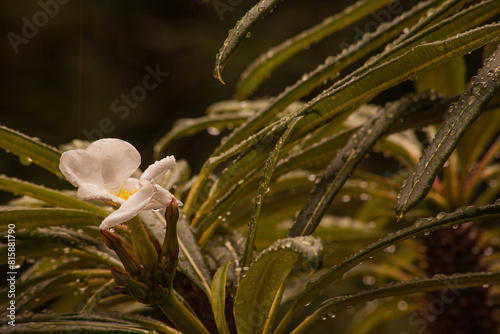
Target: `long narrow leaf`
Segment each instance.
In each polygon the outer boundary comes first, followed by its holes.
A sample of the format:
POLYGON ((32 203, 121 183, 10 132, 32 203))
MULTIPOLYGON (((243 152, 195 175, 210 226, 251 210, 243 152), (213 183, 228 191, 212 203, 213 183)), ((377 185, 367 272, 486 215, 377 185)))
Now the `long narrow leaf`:
POLYGON ((226 287, 227 272, 229 267, 231 263, 227 262, 226 264, 219 267, 214 276, 212 282, 212 295, 211 304, 217 328, 221 334, 230 334, 230 331, 227 325, 225 314, 226 287))
MULTIPOLYGON (((395 102, 389 104, 374 117, 366 122, 351 138, 341 151, 338 152, 333 160, 325 170, 318 183, 316 183, 308 200, 304 205, 289 233, 290 237, 301 235, 308 235, 313 233, 331 203, 355 168, 392 124, 411 112, 422 107, 417 102, 424 103, 424 100, 412 95, 408 95, 395 102)), ((429 105, 432 104, 433 98, 431 95, 426 101, 429 105)))
POLYGON ((273 70, 295 54, 312 44, 320 41, 327 36, 337 31, 371 13, 383 7, 393 0, 384 0, 380 1, 374 0, 359 0, 354 4, 350 5, 341 12, 325 19, 322 22, 270 49, 261 55, 245 69, 241 76, 236 89, 235 95, 240 101, 248 97, 273 70))
POLYGON ((45 208, 35 208, 33 209, 13 209, 0 211, 0 231, 5 231, 10 224, 15 224, 17 229, 26 229, 30 230, 38 227, 61 226, 99 226, 103 219, 101 215, 91 212, 81 210, 69 209, 45 208))
POLYGON ((102 241, 87 236, 76 231, 65 228, 58 227, 44 228, 38 227, 30 231, 28 230, 20 230, 16 231, 16 238, 21 240, 30 239, 31 242, 36 243, 36 239, 48 240, 54 243, 77 249, 88 254, 112 267, 124 268, 122 264, 117 258, 114 252, 107 248, 102 241))
POLYGON ((285 332, 286 328, 295 315, 314 298, 318 296, 321 290, 340 278, 348 271, 370 257, 388 247, 396 243, 418 235, 451 226, 459 225, 466 222, 483 220, 498 217, 500 216, 500 201, 497 203, 476 207, 472 206, 460 209, 451 213, 441 213, 433 218, 425 218, 417 220, 413 225, 389 234, 385 237, 352 255, 339 264, 330 269, 318 279, 308 284, 306 288, 299 296, 290 310, 283 319, 275 332, 276 334, 285 332))
POLYGON ((364 302, 371 301, 375 299, 432 291, 448 289, 458 290, 470 287, 479 287, 485 284, 496 284, 500 283, 500 272, 483 272, 479 273, 457 274, 451 276, 441 275, 431 278, 423 278, 377 288, 349 296, 345 296, 325 301, 319 309, 318 309, 303 322, 291 333, 296 334, 308 333, 318 321, 335 318, 338 313, 357 304, 364 302))
POLYGON ((268 188, 269 184, 277 163, 282 147, 286 144, 288 139, 293 131, 300 118, 293 121, 283 135, 281 136, 266 162, 263 175, 259 184, 257 195, 255 199, 254 209, 248 227, 248 235, 242 262, 244 267, 249 266, 252 260, 252 257, 257 229, 260 211, 262 205, 262 201, 268 188))
POLYGON ((214 77, 218 79, 223 83, 221 73, 228 60, 234 53, 243 41, 247 38, 247 34, 251 31, 253 27, 279 4, 284 0, 262 0, 249 10, 241 20, 237 22, 236 26, 230 30, 229 34, 219 52, 216 56, 216 62, 214 72, 214 77))
POLYGON ((106 211, 92 204, 64 194, 58 191, 16 179, 0 175, 0 189, 2 190, 11 192, 17 195, 23 195, 32 197, 43 201, 49 204, 62 207, 85 210, 99 214, 104 217, 108 214, 106 211))
POLYGON ((181 119, 175 123, 173 129, 158 141, 154 148, 155 156, 158 160, 162 155, 165 150, 173 141, 186 136, 191 136, 201 131, 214 126, 217 129, 225 128, 229 126, 239 125, 243 123, 254 114, 253 112, 244 110, 232 113, 213 114, 194 119, 181 119))
POLYGON ((500 89, 500 46, 490 57, 478 74, 470 83, 465 91, 461 96, 458 102, 451 108, 450 112, 441 128, 432 142, 424 152, 419 162, 410 174, 409 178, 402 188, 395 204, 396 213, 400 217, 419 203, 425 196, 431 188, 437 174, 471 124, 475 121, 496 92, 500 89))
POLYGON ((0 147, 19 156, 22 161, 28 164, 32 162, 44 168, 57 176, 62 177, 62 174, 59 169, 59 161, 61 153, 56 149, 51 147, 25 135, 1 125, 0 126, 0 147))
POLYGON ((100 314, 88 314, 84 313, 72 314, 59 314, 55 313, 37 314, 30 317, 16 317, 16 326, 5 326, 5 333, 58 333, 62 334, 73 333, 138 333, 147 334, 153 331, 164 334, 182 334, 178 331, 160 322, 151 318, 138 315, 125 314, 121 312, 110 313, 110 312, 105 313, 101 312, 100 314))
MULTIPOLYGON (((500 35, 500 24, 490 24, 452 37, 443 41, 418 45, 406 53, 381 65, 376 67, 332 90, 325 91, 294 114, 279 120, 265 128, 217 158, 211 158, 210 163, 214 160, 221 161, 241 150, 248 149, 240 160, 230 166, 226 177, 220 179, 216 186, 216 192, 220 194, 226 191, 228 187, 257 166, 265 159, 268 151, 268 144, 284 133, 288 123, 300 116, 305 116, 298 123, 290 141, 292 142, 302 137, 322 124, 342 115, 358 103, 381 91, 404 81, 431 66, 465 54, 478 48, 500 35)), ((195 186, 191 192, 196 190, 195 186)))

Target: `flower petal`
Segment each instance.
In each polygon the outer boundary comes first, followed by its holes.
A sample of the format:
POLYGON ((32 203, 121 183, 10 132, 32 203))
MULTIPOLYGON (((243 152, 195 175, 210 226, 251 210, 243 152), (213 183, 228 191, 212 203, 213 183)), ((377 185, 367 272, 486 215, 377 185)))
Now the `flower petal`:
POLYGON ((59 168, 68 181, 72 183, 76 187, 86 184, 94 185, 98 188, 104 188, 104 182, 102 178, 101 167, 102 169, 101 162, 92 154, 85 150, 79 149, 77 150, 68 151, 63 153, 60 159, 59 168))
POLYGON ((125 202, 125 200, 112 194, 106 189, 94 186, 94 185, 89 184, 87 185, 81 185, 78 189, 77 193, 77 197, 82 200, 101 200, 106 202, 110 202, 121 205, 125 202))
POLYGON ((156 184, 155 186, 157 190, 157 192, 154 197, 153 199, 162 205, 161 208, 167 207, 171 205, 178 206, 182 206, 183 204, 182 202, 175 198, 175 196, 165 189, 161 187, 162 186, 156 184))
POLYGON ((117 192, 125 181, 136 171, 139 166, 141 161, 141 157, 138 151, 129 143, 119 139, 106 138, 94 142, 88 146, 87 151, 101 161, 102 169, 102 179, 106 188, 113 192, 117 192))
POLYGON ((176 163, 174 156, 169 156, 157 161, 148 167, 144 172, 140 178, 142 180, 146 180, 156 182, 156 180, 170 169, 175 167, 176 163))
POLYGON ((112 227, 125 222, 131 219, 137 215, 140 211, 144 209, 155 195, 157 191, 156 187, 152 184, 145 184, 134 194, 126 201, 122 204, 120 208, 113 212, 105 218, 100 226, 100 229, 108 229, 112 227))

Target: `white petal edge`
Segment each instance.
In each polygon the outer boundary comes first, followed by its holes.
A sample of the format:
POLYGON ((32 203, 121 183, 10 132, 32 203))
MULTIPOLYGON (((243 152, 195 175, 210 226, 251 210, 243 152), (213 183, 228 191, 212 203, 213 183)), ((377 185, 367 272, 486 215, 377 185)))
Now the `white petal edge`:
POLYGON ((101 162, 88 151, 79 149, 70 151, 64 152, 60 158, 59 167, 66 179, 76 187, 86 184, 92 184, 99 188, 104 188, 104 184, 101 171, 101 162))
POLYGON ((154 197, 153 199, 155 200, 163 206, 161 207, 167 207, 171 205, 176 206, 182 206, 183 204, 182 202, 175 198, 175 196, 165 189, 161 187, 162 186, 156 184, 155 186, 157 190, 157 192, 154 197))
POLYGON ((174 168, 176 164, 176 160, 175 160, 174 156, 169 156, 157 161, 148 167, 144 172, 140 178, 141 180, 145 180, 155 182, 158 178, 164 174, 170 169, 174 168))
POLYGON ((106 188, 111 191, 115 191, 120 188, 125 181, 137 170, 141 162, 141 156, 134 146, 127 142, 119 139, 109 138, 105 138, 94 142, 88 146, 87 151, 99 160, 102 166, 102 178, 106 188))
POLYGON ((112 202, 121 205, 126 201, 112 194, 106 189, 98 187, 94 185, 88 184, 90 185, 82 185, 78 188, 77 193, 77 197, 82 200, 88 201, 89 200, 101 200, 107 202, 112 202))
POLYGON ((149 204, 157 192, 156 187, 152 184, 145 184, 134 194, 126 201, 120 206, 120 208, 113 212, 105 218, 100 226, 100 229, 108 229, 117 225, 125 222, 133 218, 149 204))

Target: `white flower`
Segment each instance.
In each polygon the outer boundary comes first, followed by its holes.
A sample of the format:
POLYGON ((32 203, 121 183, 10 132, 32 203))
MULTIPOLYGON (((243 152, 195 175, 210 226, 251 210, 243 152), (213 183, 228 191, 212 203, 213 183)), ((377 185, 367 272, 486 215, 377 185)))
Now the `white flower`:
POLYGON ((102 139, 92 143, 84 150, 80 149, 68 151, 63 153, 60 160, 60 170, 71 183, 78 188, 77 197, 83 200, 102 200, 108 203, 112 202, 121 206, 105 218, 100 226, 101 229, 107 229, 127 221, 136 216, 142 210, 166 208, 171 205, 180 206, 183 204, 168 191, 156 184, 156 180, 168 170, 175 166, 175 157, 169 156, 156 162, 147 168, 139 179, 129 177, 140 167, 141 157, 135 147, 124 141, 117 139, 102 139))

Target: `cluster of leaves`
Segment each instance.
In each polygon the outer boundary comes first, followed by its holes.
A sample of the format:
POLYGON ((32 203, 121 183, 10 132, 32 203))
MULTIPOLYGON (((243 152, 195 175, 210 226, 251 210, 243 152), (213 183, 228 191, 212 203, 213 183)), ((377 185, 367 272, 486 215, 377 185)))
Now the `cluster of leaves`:
MULTIPOLYGON (((500 11, 499 1, 431 0, 421 1, 315 68, 274 98, 250 100, 250 96, 273 70, 311 43, 316 43, 386 5, 390 1, 360 0, 348 8, 262 54, 242 75, 233 100, 212 105, 202 118, 180 121, 155 147, 156 158, 162 157, 170 144, 177 139, 210 128, 229 132, 196 175, 190 176, 188 162, 182 161, 159 182, 185 203, 178 225, 179 251, 178 271, 202 292, 191 301, 179 285, 173 285, 200 317, 199 305, 209 305, 211 317, 201 318, 211 331, 247 333, 289 333, 321 332, 328 326, 344 326, 357 333, 366 333, 415 313, 419 306, 410 295, 449 288, 492 286, 500 280, 494 250, 487 255, 491 271, 426 277, 417 236, 471 222, 492 221, 500 216, 499 111, 496 93, 500 87, 500 49, 495 48, 500 34, 500 23, 489 23, 500 11), (370 103, 377 96, 407 80, 415 81, 415 92, 393 99, 381 106, 370 103), (486 60, 476 76, 467 82, 464 56, 482 47, 486 60), (338 74, 361 60, 365 62, 351 73, 338 74), (207 325, 213 316, 215 326, 207 325)), ((53 333, 73 331, 178 333, 157 311, 115 291, 110 267, 124 268, 115 254, 102 243, 97 226, 109 212, 106 207, 77 200, 74 193, 59 191, 1 175, 0 189, 25 196, 8 204, 0 213, 0 230, 5 236, 15 224, 17 265, 27 264, 16 285, 16 306, 19 316, 15 328, 6 323, 1 329, 29 333, 48 325, 53 333)), ((61 177, 58 167, 60 151, 7 128, 0 127, 0 147, 61 177)), ((223 67, 259 21, 282 1, 262 0, 234 26, 217 57, 215 76, 221 79, 223 67)), ((143 212, 140 217, 154 238, 163 240, 166 222, 160 212, 143 212)), ((498 237, 498 226, 483 224, 487 243, 498 237)), ((114 231, 126 241, 131 239, 127 228, 118 226, 114 231)), ((7 245, 2 246, 1 264, 7 264, 7 245)), ((6 311, 7 300, 0 305, 6 311)))

